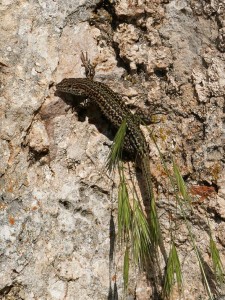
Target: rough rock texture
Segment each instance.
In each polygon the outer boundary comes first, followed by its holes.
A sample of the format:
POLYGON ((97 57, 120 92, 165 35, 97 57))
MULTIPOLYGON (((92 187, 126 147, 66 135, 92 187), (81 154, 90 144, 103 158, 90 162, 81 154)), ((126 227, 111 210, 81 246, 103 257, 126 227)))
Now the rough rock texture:
MULTIPOLYGON (((115 299, 124 297, 121 270, 121 254, 118 249, 113 258, 112 251, 116 249, 115 236, 117 197, 116 189, 117 177, 112 178, 105 172, 105 164, 112 138, 110 126, 95 107, 71 110, 71 105, 56 95, 54 84, 66 77, 84 77, 80 59, 81 50, 88 52, 91 59, 96 65, 96 80, 103 81, 123 96, 131 108, 141 107, 151 110, 152 104, 162 108, 165 114, 159 123, 152 126, 162 153, 167 157, 172 153, 179 166, 195 203, 195 212, 191 220, 196 238, 206 264, 211 267, 210 259, 207 216, 224 264, 225 261, 225 195, 224 148, 225 134, 224 130, 225 64, 225 2, 221 0, 167 0, 68 1, 21 1, 3 0, 0 8, 1 12, 0 69, 1 73, 0 116, 1 120, 0 161, 0 299, 63 299, 70 300, 115 299)), ((189 300, 208 299, 202 283, 198 264, 182 218, 176 214, 176 204, 168 187, 168 181, 163 170, 156 148, 151 144, 151 167, 158 199, 157 203, 165 241, 169 242, 169 225, 168 216, 172 211, 176 217, 175 235, 184 274, 184 290, 181 299, 189 300)), ((151 288, 146 281, 143 273, 136 277, 131 274, 131 285, 126 299, 151 299, 151 288)), ((215 284, 211 279, 211 290, 217 295, 215 284)), ((77 104, 79 99, 71 97, 71 101, 77 104)), ((174 291, 174 300, 179 298, 174 291)))

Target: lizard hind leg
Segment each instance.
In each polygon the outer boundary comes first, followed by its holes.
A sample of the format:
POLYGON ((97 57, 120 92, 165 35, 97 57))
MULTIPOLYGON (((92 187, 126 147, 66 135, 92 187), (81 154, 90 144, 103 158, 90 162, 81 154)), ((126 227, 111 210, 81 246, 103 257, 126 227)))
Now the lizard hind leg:
POLYGON ((134 115, 139 124, 145 125, 149 125, 153 124, 160 123, 161 119, 159 116, 159 118, 156 116, 160 115, 164 115, 165 113, 166 112, 162 109, 158 109, 153 105, 151 109, 150 110, 139 108, 136 111, 134 115))

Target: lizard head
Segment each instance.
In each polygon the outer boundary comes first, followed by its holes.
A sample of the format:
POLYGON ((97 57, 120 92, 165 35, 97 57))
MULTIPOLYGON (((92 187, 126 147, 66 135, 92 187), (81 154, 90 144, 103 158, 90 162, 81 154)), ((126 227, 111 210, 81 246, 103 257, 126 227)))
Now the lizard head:
POLYGON ((69 94, 80 95, 85 95, 85 89, 86 81, 89 79, 83 78, 66 78, 57 84, 56 85, 56 90, 60 92, 71 93, 69 94))

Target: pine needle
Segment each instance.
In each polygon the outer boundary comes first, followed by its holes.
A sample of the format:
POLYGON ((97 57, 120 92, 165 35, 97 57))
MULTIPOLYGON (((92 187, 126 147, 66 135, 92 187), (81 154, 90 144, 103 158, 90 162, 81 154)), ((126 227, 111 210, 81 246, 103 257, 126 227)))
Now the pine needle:
POLYGON ((120 172, 120 181, 118 195, 118 235, 121 243, 125 242, 126 245, 129 240, 129 234, 131 226, 132 212, 129 199, 128 192, 124 175, 123 165, 121 163, 120 172))
POLYGON ((163 294, 166 299, 168 299, 171 293, 173 287, 176 282, 179 289, 180 293, 182 289, 182 276, 180 263, 176 248, 173 242, 171 247, 167 264, 166 268, 165 281, 164 280, 163 294))
POLYGON ((191 204, 191 200, 188 194, 186 185, 181 174, 178 166, 173 159, 173 170, 176 181, 177 186, 180 193, 185 201, 188 201, 189 204, 191 204))
POLYGON ((124 137, 125 139, 127 125, 126 124, 126 119, 124 119, 121 125, 118 130, 113 142, 110 152, 108 156, 106 166, 107 168, 110 172, 114 170, 115 166, 117 166, 118 165, 120 160, 121 160, 123 147, 124 143, 124 137))
POLYGON ((151 241, 150 234, 151 236, 149 225, 141 207, 138 201, 134 199, 133 204, 134 205, 133 210, 132 226, 131 230, 131 234, 132 238, 131 237, 132 250, 134 257, 135 262, 141 267, 143 267, 145 259, 150 255, 150 250, 152 249, 151 245, 151 241))
POLYGON ((224 271, 223 267, 219 253, 218 248, 217 250, 216 244, 213 239, 211 235, 210 238, 210 251, 212 259, 213 267, 217 282, 221 285, 224 283, 224 271))

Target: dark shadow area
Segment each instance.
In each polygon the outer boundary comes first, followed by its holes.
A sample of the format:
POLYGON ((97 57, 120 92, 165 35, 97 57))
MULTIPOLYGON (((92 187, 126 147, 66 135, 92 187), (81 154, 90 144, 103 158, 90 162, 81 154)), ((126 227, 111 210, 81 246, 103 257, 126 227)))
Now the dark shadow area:
MULTIPOLYGON (((210 289, 214 296, 219 296, 218 287, 218 285, 216 281, 215 275, 210 267, 206 262, 200 254, 200 258, 202 262, 205 273, 210 289)), ((202 282, 203 286, 207 289, 205 285, 204 282, 204 276, 202 273, 202 282)))
POLYGON ((110 240, 109 259, 109 288, 107 300, 117 300, 118 298, 118 292, 117 287, 116 278, 114 278, 115 274, 114 276, 113 271, 114 257, 115 243, 116 239, 115 226, 114 218, 111 210, 110 223, 109 232, 110 236, 110 240), (113 288, 112 286, 112 282, 114 282, 113 288))
MULTIPOLYGON (((77 114, 78 121, 83 122, 85 121, 86 117, 88 118, 88 122, 91 124, 95 125, 99 132, 106 136, 112 143, 119 128, 115 128, 110 122, 102 113, 99 108, 97 104, 83 96, 78 96, 67 93, 60 92, 56 91, 54 96, 60 97, 66 104, 70 106, 68 110, 70 109, 75 113, 77 114)), ((134 155, 125 150, 123 152, 122 159, 125 161, 133 161, 135 157, 134 155)))
POLYGON ((2 297, 7 295, 13 287, 13 285, 8 285, 10 286, 6 286, 0 290, 0 294, 2 297))
MULTIPOLYGON (((17 282, 14 282, 13 284, 6 286, 0 290, 0 299, 23 299, 19 296, 22 294, 24 294, 23 286, 17 282)), ((18 274, 17 272, 14 273, 18 274)))
POLYGON ((92 101, 90 106, 89 104, 89 100, 85 97, 81 96, 76 96, 74 95, 56 91, 54 96, 60 97, 66 104, 70 106, 70 108, 73 112, 77 114, 78 121, 83 122, 85 121, 86 117, 88 118, 88 122, 95 125, 99 132, 105 135, 109 140, 113 141, 113 139, 117 131, 104 116, 101 112, 98 106, 92 101))

